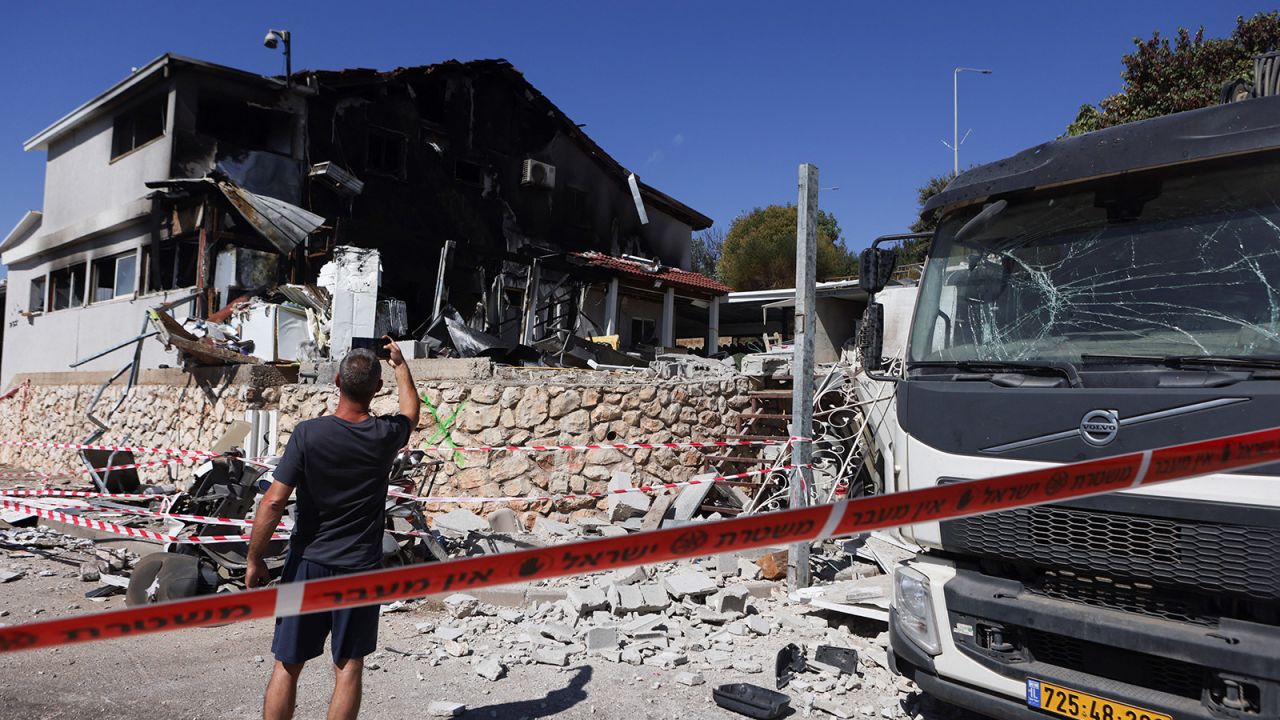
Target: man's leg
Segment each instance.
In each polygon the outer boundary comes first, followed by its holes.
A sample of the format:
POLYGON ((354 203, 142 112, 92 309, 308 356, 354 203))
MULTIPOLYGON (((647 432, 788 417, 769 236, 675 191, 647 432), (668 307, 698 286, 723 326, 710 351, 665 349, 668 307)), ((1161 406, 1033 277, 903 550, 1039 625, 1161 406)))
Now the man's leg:
POLYGON ((267 687, 263 709, 264 720, 290 720, 293 716, 296 703, 297 682, 305 663, 285 663, 277 661, 267 687))
POLYGON ((363 658, 345 658, 335 661, 335 683, 328 710, 327 720, 355 720, 358 714, 362 697, 363 658))

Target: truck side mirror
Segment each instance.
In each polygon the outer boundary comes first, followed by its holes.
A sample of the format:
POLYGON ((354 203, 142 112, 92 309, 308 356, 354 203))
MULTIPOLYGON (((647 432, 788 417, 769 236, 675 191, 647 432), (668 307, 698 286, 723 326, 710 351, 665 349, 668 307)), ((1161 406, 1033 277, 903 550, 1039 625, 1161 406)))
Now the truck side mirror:
POLYGON ((863 250, 860 254, 859 261, 859 287, 870 294, 878 293, 887 285, 896 265, 897 251, 893 249, 872 246, 863 250))
POLYGON ((878 372, 883 368, 883 349, 884 311, 882 303, 870 302, 865 311, 858 330, 857 339, 857 345, 859 357, 862 367, 867 373, 878 372))

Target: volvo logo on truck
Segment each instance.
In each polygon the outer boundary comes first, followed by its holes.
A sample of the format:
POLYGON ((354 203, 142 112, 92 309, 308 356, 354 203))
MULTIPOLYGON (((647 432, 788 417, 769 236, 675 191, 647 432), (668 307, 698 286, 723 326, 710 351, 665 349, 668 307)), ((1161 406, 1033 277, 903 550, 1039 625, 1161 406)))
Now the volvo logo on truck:
POLYGON ((1082 419, 1080 425, 1080 434, 1084 441, 1094 446, 1105 446, 1109 444, 1115 439, 1119 429, 1118 410, 1094 410, 1087 413, 1082 419))

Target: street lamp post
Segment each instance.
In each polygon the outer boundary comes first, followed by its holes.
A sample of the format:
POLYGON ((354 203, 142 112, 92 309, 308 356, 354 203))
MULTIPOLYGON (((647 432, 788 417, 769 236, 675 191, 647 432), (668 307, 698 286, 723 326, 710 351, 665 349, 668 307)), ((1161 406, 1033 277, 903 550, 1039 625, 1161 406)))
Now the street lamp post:
POLYGON ((953 154, 953 176, 958 176, 959 168, 958 152, 961 141, 958 134, 958 75, 962 72, 972 72, 989 75, 993 72, 988 69, 981 69, 965 67, 956 67, 953 72, 953 142, 952 146, 953 154))

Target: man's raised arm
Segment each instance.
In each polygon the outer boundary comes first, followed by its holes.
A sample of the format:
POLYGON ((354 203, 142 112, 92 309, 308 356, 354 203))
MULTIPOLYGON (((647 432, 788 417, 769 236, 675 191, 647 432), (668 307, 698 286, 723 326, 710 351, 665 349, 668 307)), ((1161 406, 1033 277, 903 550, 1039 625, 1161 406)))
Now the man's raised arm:
POLYGON ((398 344, 389 337, 385 335, 386 347, 389 353, 389 361, 394 370, 398 394, 399 412, 410 420, 410 431, 417 427, 421 405, 409 367, 403 356, 398 344))

